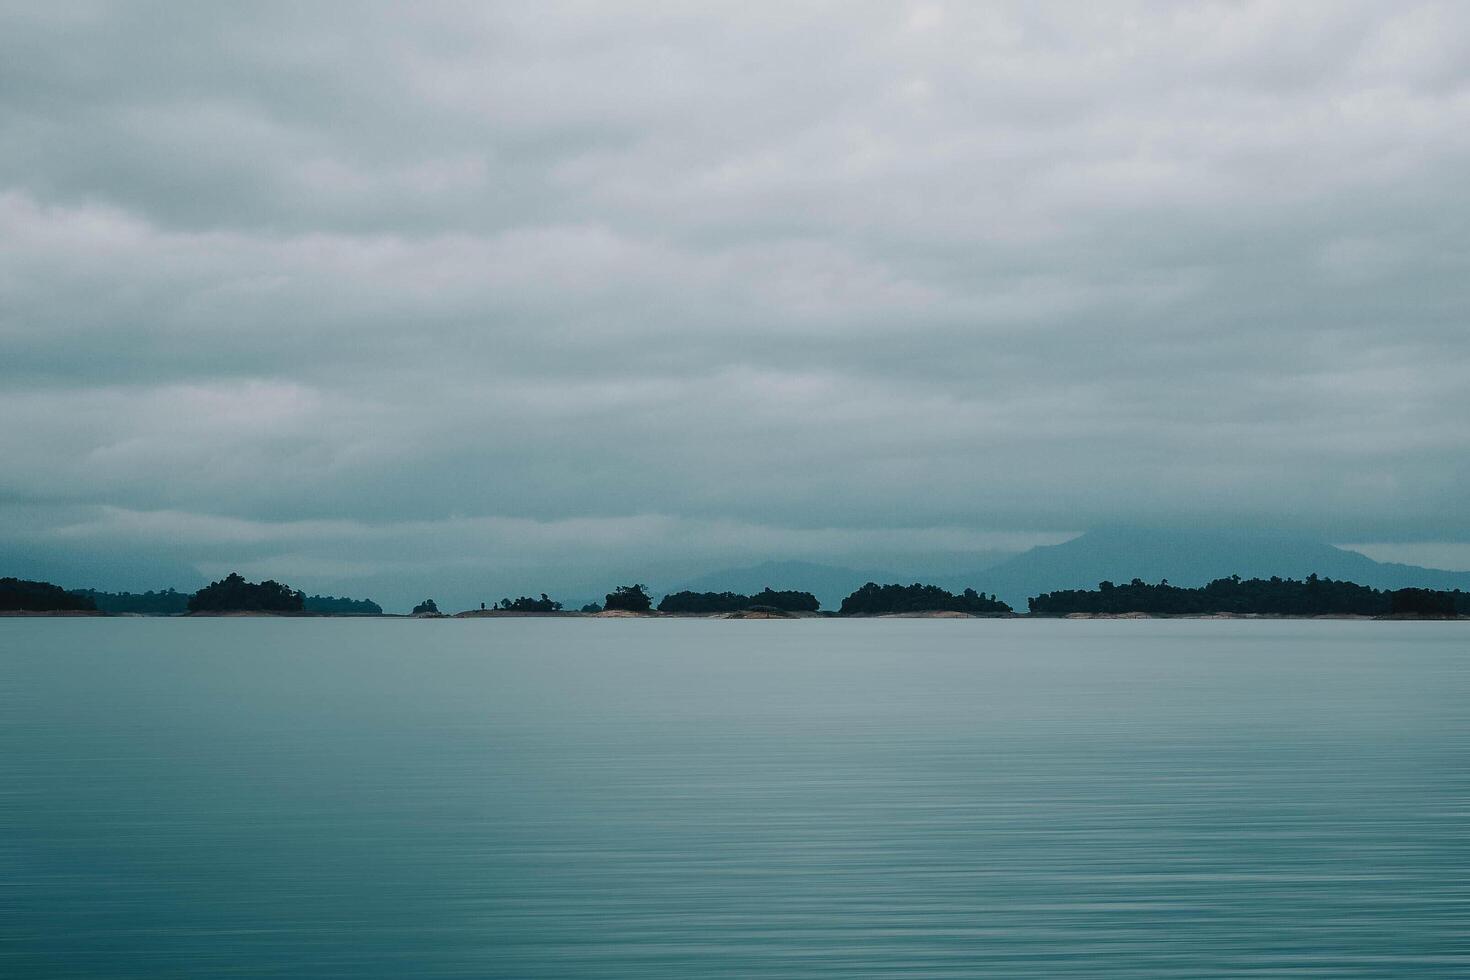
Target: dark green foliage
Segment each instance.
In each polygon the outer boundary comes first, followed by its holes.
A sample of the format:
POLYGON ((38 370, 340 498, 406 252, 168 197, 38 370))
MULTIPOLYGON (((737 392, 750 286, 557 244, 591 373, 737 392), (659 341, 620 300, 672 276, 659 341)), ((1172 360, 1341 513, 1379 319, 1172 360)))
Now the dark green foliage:
POLYGON ((843 600, 839 612, 843 615, 875 615, 899 613, 950 611, 977 614, 1006 614, 1012 611, 1009 605, 997 599, 994 595, 986 596, 968 588, 958 596, 938 587, 916 583, 909 586, 894 584, 882 586, 869 582, 843 600))
POLYGON ((304 598, 303 594, 273 580, 250 584, 237 573, 232 573, 224 579, 213 583, 197 592, 188 600, 187 607, 190 612, 225 612, 248 611, 277 612, 299 612, 303 610, 304 598))
POLYGON ((369 599, 358 600, 328 596, 313 595, 304 598, 304 609, 308 612, 337 616, 368 615, 382 615, 382 609, 378 604, 369 599))
POLYGON ((428 598, 414 607, 412 611, 412 615, 433 614, 438 614, 439 610, 436 603, 432 598, 428 598))
POLYGON ((580 612, 588 614, 603 612, 603 606, 594 602, 586 604, 581 607, 580 612))
POLYGON ((1028 606, 1032 614, 1098 613, 1105 614, 1138 612, 1143 613, 1198 614, 1224 611, 1226 605, 1238 606, 1241 612, 1253 603, 1244 595, 1233 603, 1218 591, 1208 596, 1205 589, 1189 589, 1169 586, 1166 579, 1157 585, 1150 585, 1136 578, 1129 583, 1119 586, 1109 581, 1100 582, 1098 590, 1061 590, 1028 599, 1028 606))
POLYGON ((712 592, 700 593, 685 591, 666 595, 658 605, 658 611, 672 613, 723 613, 744 610, 759 606, 789 612, 817 611, 821 603, 811 593, 794 591, 775 591, 767 587, 761 592, 751 596, 730 592, 712 592))
POLYGON ((604 605, 606 610, 622 610, 638 612, 645 612, 650 610, 652 606, 652 601, 644 585, 639 584, 628 586, 619 586, 613 592, 606 595, 604 605))
POLYGON ((22 580, 12 577, 0 578, 0 611, 28 611, 39 612, 62 611, 95 611, 98 607, 89 596, 71 593, 51 583, 22 580))
POLYGON ((86 589, 70 590, 72 595, 85 597, 94 602, 97 609, 110 614, 175 615, 188 612, 189 594, 170 589, 137 593, 111 593, 86 589))
MULTIPOLYGON (((71 594, 91 599, 99 610, 113 614, 176 615, 190 611, 190 595, 170 588, 146 593, 113 593, 90 590, 71 590, 71 594)), ((314 595, 303 597, 301 609, 306 612, 337 616, 360 615, 382 615, 381 606, 369 599, 358 600, 344 597, 314 595)))
POLYGON ((502 599, 498 607, 502 610, 524 612, 554 612, 562 610, 562 603, 550 599, 546 593, 541 593, 539 599, 522 596, 514 600, 507 598, 502 599))
POLYGON ((1140 613, 1172 615, 1227 613, 1293 615, 1382 615, 1391 612, 1390 593, 1353 583, 1321 578, 1314 574, 1301 581, 1279 578, 1242 580, 1239 576, 1218 579, 1201 588, 1183 588, 1169 585, 1166 580, 1154 586, 1137 579, 1123 586, 1103 581, 1097 590, 1068 590, 1044 594, 1027 600, 1031 611, 1036 614, 1099 613, 1140 613))
POLYGON ((820 607, 820 603, 812 593, 792 590, 776 591, 766 586, 763 591, 750 597, 752 605, 768 607, 791 612, 816 612, 820 607))
POLYGON ((751 605, 751 599, 747 596, 731 592, 712 592, 700 593, 689 591, 682 591, 665 595, 658 605, 658 611, 672 613, 714 613, 738 611, 751 605))
POLYGON ((1433 617, 1453 617, 1457 615, 1458 600, 1460 595, 1457 589, 1455 593, 1416 588, 1405 588, 1389 593, 1391 613, 1398 615, 1415 615, 1433 617))

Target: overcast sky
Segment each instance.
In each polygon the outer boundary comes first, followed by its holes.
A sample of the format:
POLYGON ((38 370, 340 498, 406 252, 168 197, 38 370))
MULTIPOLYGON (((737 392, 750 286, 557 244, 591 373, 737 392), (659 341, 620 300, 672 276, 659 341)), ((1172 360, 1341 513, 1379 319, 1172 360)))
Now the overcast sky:
POLYGON ((544 569, 711 568, 778 557, 870 564, 944 552, 1014 550, 1107 523, 1230 524, 1303 530, 1397 559, 1470 569, 1470 5, 1459 3, 854 3, 76 4, 0 3, 0 545, 20 566, 110 587, 189 586, 234 567, 317 589, 503 590, 544 569))

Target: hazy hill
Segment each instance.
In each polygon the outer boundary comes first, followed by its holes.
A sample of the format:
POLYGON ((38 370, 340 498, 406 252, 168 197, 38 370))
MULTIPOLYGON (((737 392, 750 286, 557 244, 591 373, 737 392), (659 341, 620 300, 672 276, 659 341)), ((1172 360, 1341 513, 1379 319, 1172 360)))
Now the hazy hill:
POLYGON ((1063 544, 1038 547, 993 566, 975 571, 966 582, 950 581, 948 587, 962 584, 995 594, 1022 610, 1028 597, 1060 589, 1095 588, 1100 581, 1126 582, 1136 577, 1152 583, 1164 579, 1175 585, 1194 587, 1228 575, 1301 578, 1313 574, 1379 588, 1415 587, 1470 590, 1470 572, 1447 571, 1394 563, 1386 563, 1297 534, 1254 531, 1185 531, 1110 529, 1090 532, 1063 544))
POLYGON ((929 583, 957 592, 969 587, 995 595, 1022 611, 1029 597, 1052 590, 1095 588, 1101 580, 1125 583, 1136 577, 1154 584, 1163 578, 1178 586, 1195 587, 1235 574, 1248 578, 1277 576, 1301 579, 1313 574, 1379 588, 1413 587, 1470 590, 1470 572, 1448 571, 1394 563, 1383 563, 1307 536, 1288 532, 1131 529, 1100 529, 1058 545, 1038 547, 995 563, 990 555, 976 555, 976 566, 900 572, 856 569, 799 561, 772 562, 715 572, 684 582, 671 591, 754 593, 765 587, 810 591, 820 599, 824 609, 837 609, 842 599, 869 581, 885 584, 929 583))

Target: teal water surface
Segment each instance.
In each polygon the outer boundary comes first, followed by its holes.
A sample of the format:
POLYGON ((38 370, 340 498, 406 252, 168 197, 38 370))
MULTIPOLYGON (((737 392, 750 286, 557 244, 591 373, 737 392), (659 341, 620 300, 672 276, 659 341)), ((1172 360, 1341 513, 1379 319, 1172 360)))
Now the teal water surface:
POLYGON ((1470 630, 1457 623, 1154 621, 107 620, 0 620, 0 977, 1456 977, 1470 974, 1470 630))

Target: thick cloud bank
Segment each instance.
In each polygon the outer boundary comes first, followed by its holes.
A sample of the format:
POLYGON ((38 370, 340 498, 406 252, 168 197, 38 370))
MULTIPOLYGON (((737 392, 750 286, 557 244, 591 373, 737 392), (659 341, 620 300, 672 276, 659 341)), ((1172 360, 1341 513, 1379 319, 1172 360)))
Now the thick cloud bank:
POLYGON ((205 574, 235 563, 326 588, 393 571, 497 581, 518 569, 777 557, 880 561, 888 554, 1025 547, 1103 522, 1267 524, 1351 540, 1463 554, 1470 535, 1470 243, 1470 8, 1454 3, 668 4, 4 4, 0 22, 0 546, 24 555, 150 553, 205 574))

